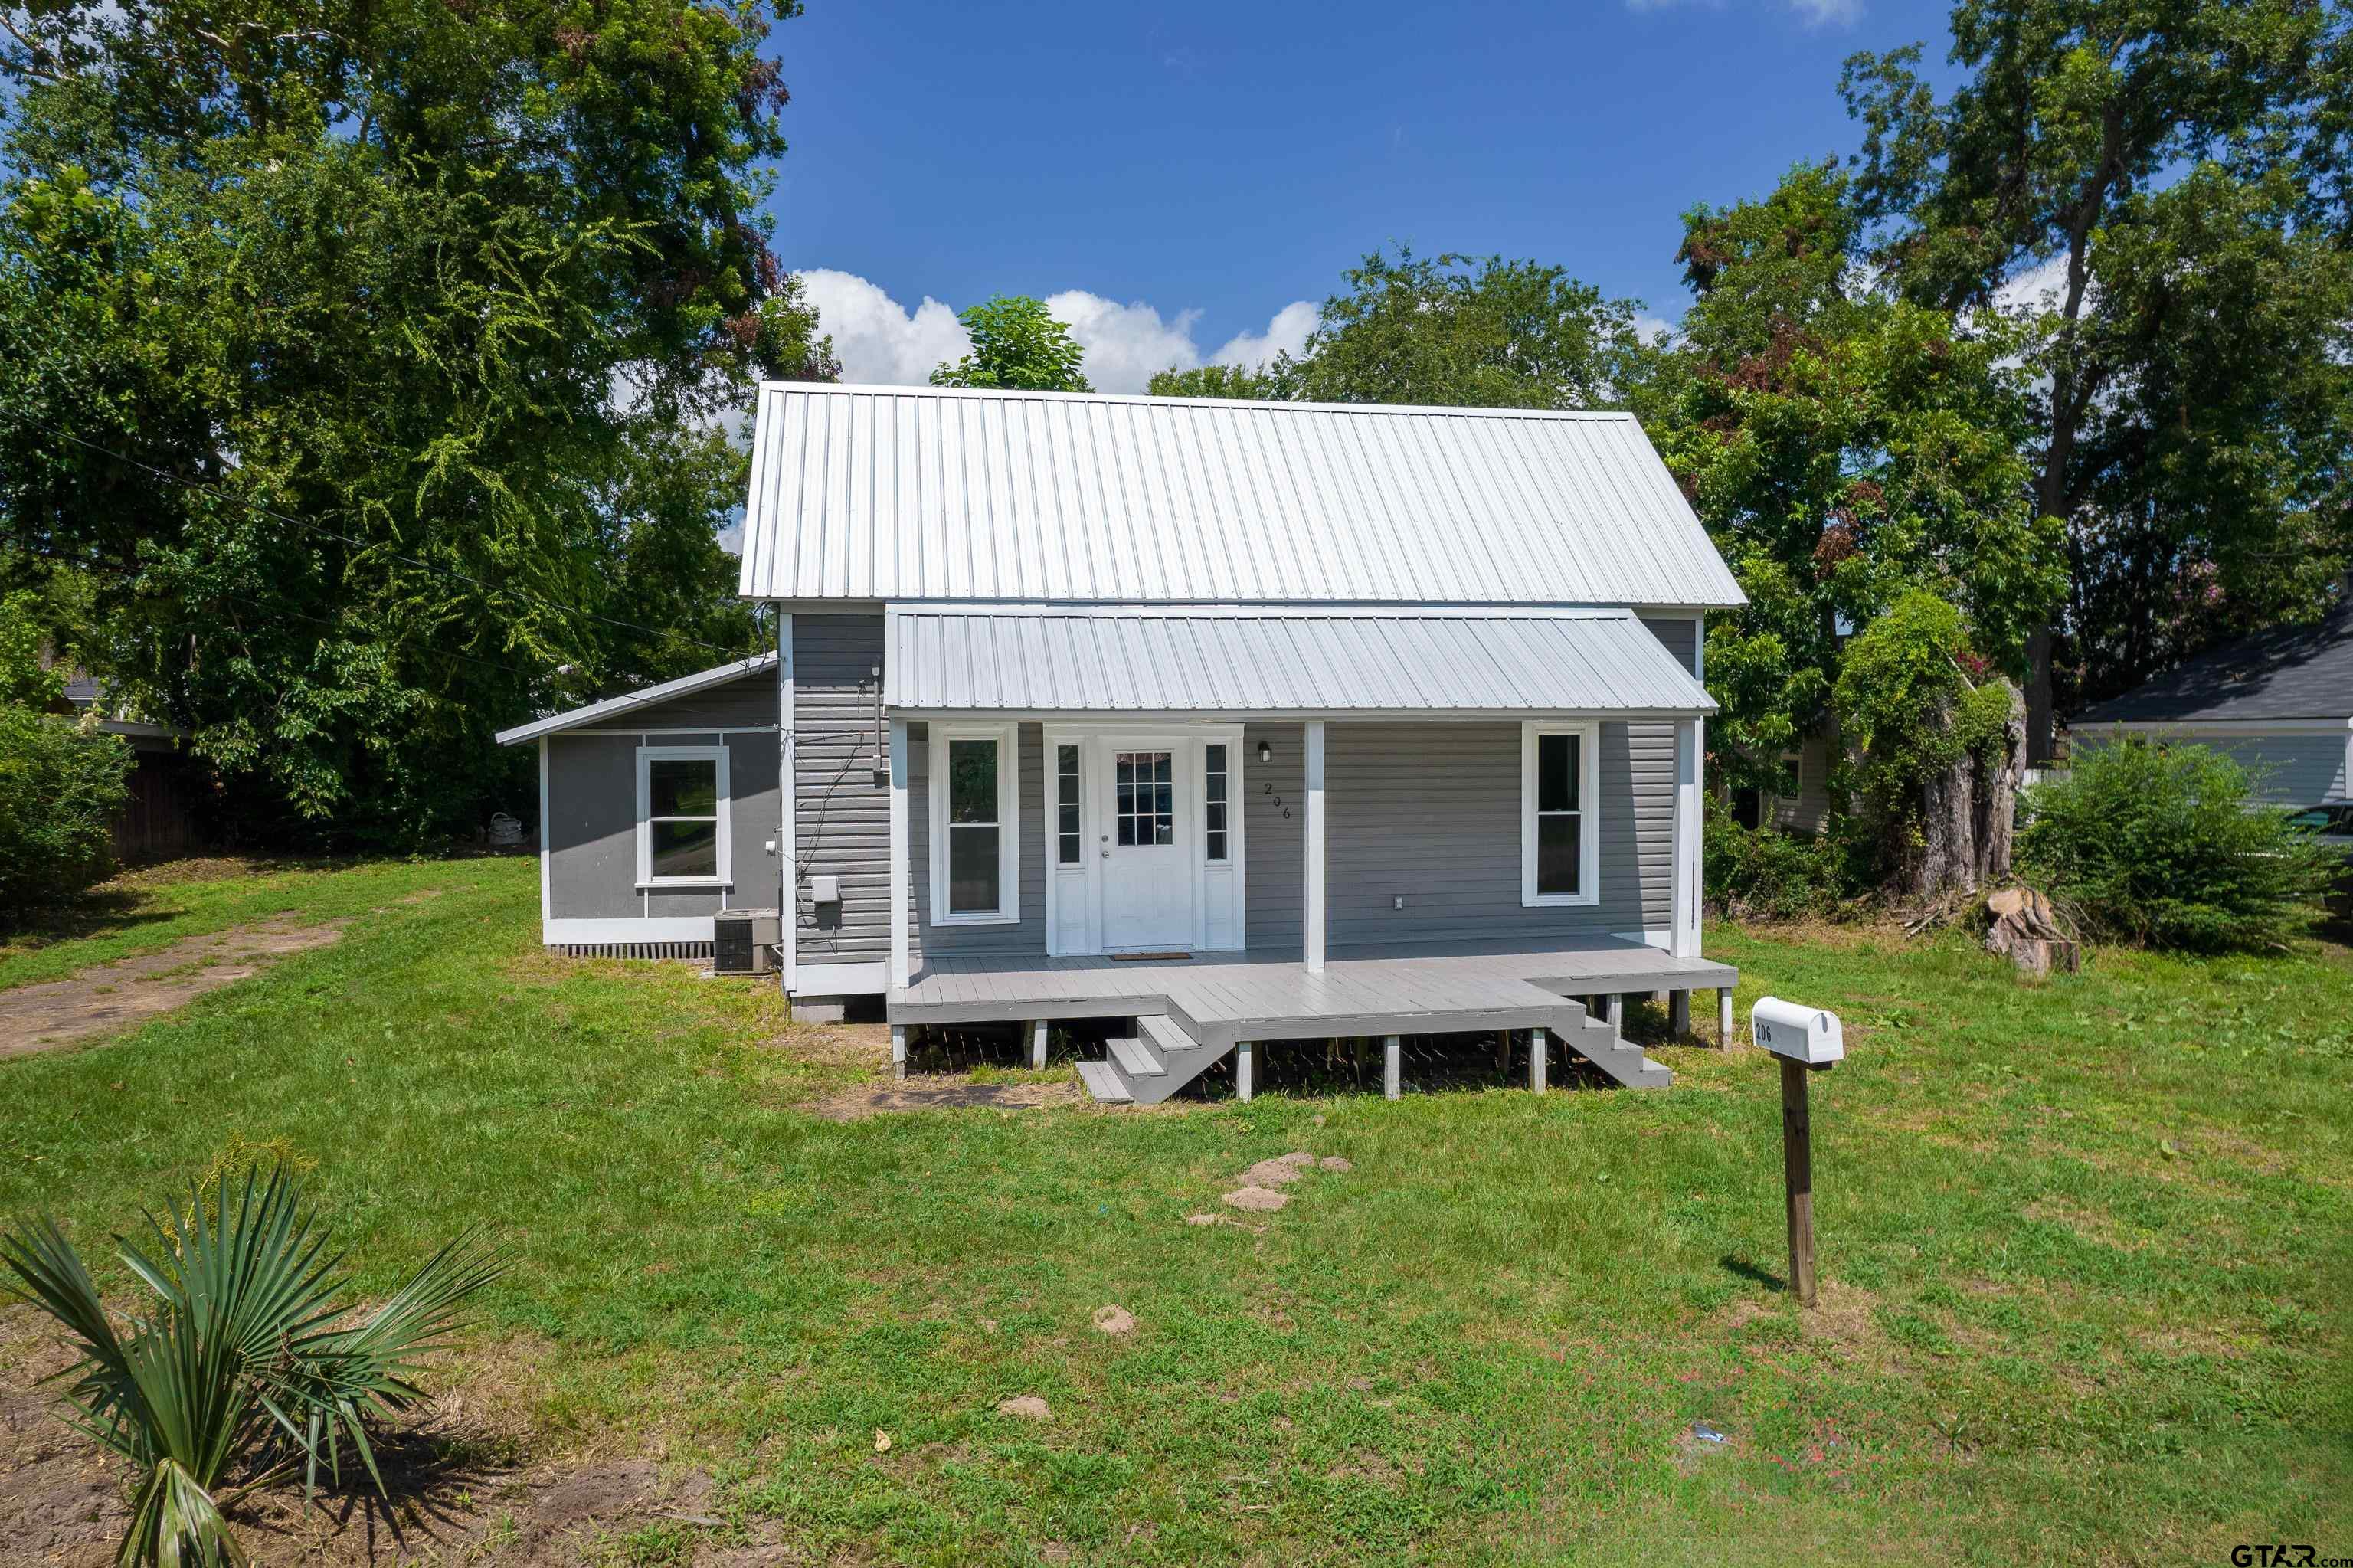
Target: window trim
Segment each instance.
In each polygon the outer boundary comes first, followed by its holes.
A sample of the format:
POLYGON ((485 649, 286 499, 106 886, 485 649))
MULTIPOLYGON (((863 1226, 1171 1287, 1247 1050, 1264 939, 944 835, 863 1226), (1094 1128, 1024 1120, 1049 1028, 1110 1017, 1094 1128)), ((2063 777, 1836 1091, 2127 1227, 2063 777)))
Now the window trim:
POLYGON ((1019 726, 1016 723, 974 725, 934 723, 929 733, 929 773, 926 782, 931 832, 929 852, 932 893, 927 924, 939 927, 1015 925, 1020 921, 1020 884, 1018 849, 1019 726), (951 740, 989 739, 997 743, 998 904, 995 910, 949 913, 948 750, 951 740))
POLYGON ((1234 830, 1240 802, 1237 796, 1235 765, 1239 746, 1220 738, 1209 737, 1201 741, 1199 770, 1201 863, 1206 867, 1221 868, 1233 864, 1236 836, 1234 830), (1224 827, 1212 829, 1209 821, 1208 784, 1211 773, 1208 757, 1212 747, 1222 748, 1226 754, 1224 765, 1216 770, 1224 781, 1225 800, 1215 803, 1224 810, 1224 827), (1222 833, 1227 842, 1224 855, 1211 855, 1208 846, 1211 832, 1222 833))
POLYGON ((1521 818, 1523 907, 1571 907, 1597 906, 1600 895, 1599 857, 1601 821, 1599 789, 1599 723, 1593 721, 1526 721, 1522 724, 1521 818), (1540 894, 1537 890, 1537 822, 1539 738, 1556 734, 1579 736, 1578 813, 1580 821, 1579 892, 1573 894, 1540 894))
MULTIPOLYGON (((727 746, 640 746, 636 750, 636 790, 637 887, 647 890, 681 889, 728 889, 733 886, 731 834, 732 803, 727 746), (650 810, 650 763, 660 760, 706 760, 715 763, 716 874, 710 876, 655 876, 652 871, 652 815, 650 810)), ((665 818, 660 820, 702 820, 698 818, 665 818)))

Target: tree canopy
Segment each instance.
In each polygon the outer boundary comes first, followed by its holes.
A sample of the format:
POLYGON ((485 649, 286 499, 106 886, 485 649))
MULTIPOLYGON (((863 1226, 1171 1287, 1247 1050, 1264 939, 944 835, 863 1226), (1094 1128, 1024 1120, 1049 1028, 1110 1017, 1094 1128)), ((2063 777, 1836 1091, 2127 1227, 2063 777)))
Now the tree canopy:
POLYGON ((713 532, 739 501, 742 458, 728 437, 754 376, 828 376, 831 356, 757 217, 787 94, 761 41, 795 6, 616 0, 589 16, 505 0, 452 8, 435 0, 232 1, 203 9, 70 4, 22 14, 0 62, 12 88, 0 159, 0 569, 19 581, 61 568, 89 578, 93 603, 70 651, 111 673, 133 705, 185 727, 263 817, 294 813, 333 837, 398 841, 469 826, 522 764, 489 746, 490 731, 546 705, 707 665, 754 642, 713 532))
POLYGON ((2007 311, 2029 327, 2020 350, 2036 376, 2027 450, 2036 510, 2067 524, 2072 583, 2066 611, 2036 629, 2028 691, 2035 753, 2046 756, 2054 710, 2121 689, 2203 645, 2274 619, 2314 613, 2353 549, 2344 472, 2353 323, 2353 186, 2348 184, 2353 46, 2346 6, 2278 0, 1966 0, 1953 8, 1951 59, 1967 76, 1941 99, 1918 75, 1919 47, 1850 59, 1842 90, 1865 131, 1855 185, 1862 210, 1881 228, 1875 259, 1908 299, 1975 318, 2007 311))
POLYGON ((942 362, 929 376, 934 386, 1086 393, 1093 389, 1082 372, 1083 349, 1071 339, 1068 325, 1052 316, 1044 302, 1028 296, 998 296, 958 313, 971 339, 971 351, 955 362, 942 362))

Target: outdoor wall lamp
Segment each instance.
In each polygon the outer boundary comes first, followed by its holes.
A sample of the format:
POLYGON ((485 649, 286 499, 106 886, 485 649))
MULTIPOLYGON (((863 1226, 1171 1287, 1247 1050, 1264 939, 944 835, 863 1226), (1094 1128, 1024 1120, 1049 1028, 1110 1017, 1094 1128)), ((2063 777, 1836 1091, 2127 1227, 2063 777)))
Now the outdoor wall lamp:
POLYGON ((1257 747, 1257 757, 1260 763, 1264 764, 1271 763, 1272 757, 1272 748, 1270 742, 1261 739, 1257 747))

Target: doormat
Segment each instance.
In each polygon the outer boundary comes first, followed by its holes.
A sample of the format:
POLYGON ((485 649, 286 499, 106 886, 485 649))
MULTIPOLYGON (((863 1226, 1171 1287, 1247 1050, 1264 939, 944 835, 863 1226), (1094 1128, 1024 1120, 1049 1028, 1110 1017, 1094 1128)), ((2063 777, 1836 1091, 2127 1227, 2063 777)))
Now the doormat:
POLYGON ((1160 952, 1125 952, 1110 955, 1114 961, 1167 961, 1188 960, 1193 956, 1190 952, 1174 951, 1160 952))

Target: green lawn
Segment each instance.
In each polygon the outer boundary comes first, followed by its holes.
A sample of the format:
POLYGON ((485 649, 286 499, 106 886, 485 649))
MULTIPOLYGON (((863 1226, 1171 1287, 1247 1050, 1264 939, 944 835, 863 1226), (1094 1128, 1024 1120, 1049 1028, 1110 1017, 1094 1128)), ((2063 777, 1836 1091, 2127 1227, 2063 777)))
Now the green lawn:
POLYGON ((2084 975, 2026 986, 1966 943, 1720 928, 1707 943, 1746 983, 1841 1010, 1851 1058, 1813 1085, 1823 1308, 1802 1324, 1784 1298, 1777 1072, 1761 1054, 1663 1048, 1671 1091, 1259 1098, 1161 1113, 970 1109, 828 1121, 801 1108, 875 1069, 783 1019, 765 987, 697 980, 685 966, 561 963, 535 950, 536 866, 524 859, 310 870, 140 895, 177 913, 142 921, 134 897, 73 941, 0 951, 0 986, 289 908, 358 916, 344 937, 105 1045, 0 1063, 0 1209, 48 1205, 90 1245, 231 1149, 272 1143, 316 1163, 310 1184, 380 1289, 453 1229, 487 1220, 516 1257, 459 1373, 523 1357, 539 1369, 522 1411, 529 1452, 621 1448, 711 1468, 730 1518, 781 1520, 789 1543, 816 1554, 906 1562, 2224 1562, 2235 1542, 2292 1541, 2352 1554, 2353 958, 2341 948, 2198 963, 2103 950, 2084 975), (1188 1227, 1250 1161, 1296 1148, 1346 1157, 1353 1171, 1308 1175, 1288 1209, 1241 1226, 1188 1227), (1043 1395, 1053 1419, 1029 1425, 995 1411, 1011 1394, 1043 1395), (1091 1316, 1115 1302, 1140 1320, 1124 1339, 1097 1334, 1091 1316), (1695 1419, 1732 1435, 1724 1451, 1697 1452, 1695 1419))

